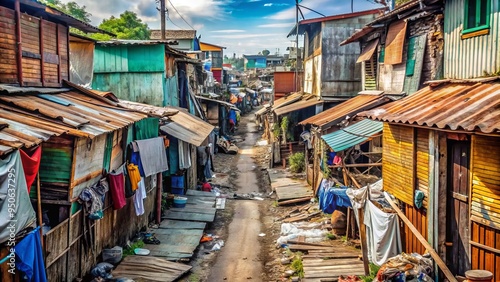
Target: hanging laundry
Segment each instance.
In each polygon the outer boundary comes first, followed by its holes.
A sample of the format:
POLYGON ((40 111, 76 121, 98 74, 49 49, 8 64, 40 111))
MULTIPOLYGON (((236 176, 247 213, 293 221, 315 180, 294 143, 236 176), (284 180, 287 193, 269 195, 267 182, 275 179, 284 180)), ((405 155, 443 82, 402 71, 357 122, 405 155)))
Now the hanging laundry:
POLYGON ((109 189, 108 183, 107 183, 106 179, 101 179, 100 181, 90 187, 84 188, 79 196, 79 201, 84 207, 90 219, 94 220, 103 219, 103 214, 104 202, 106 193, 109 189))
POLYGON ((42 150, 39 145, 36 149, 30 152, 25 152, 24 150, 20 150, 21 158, 27 186, 28 192, 29 194, 32 185, 34 182, 39 171, 42 150))
POLYGON ((139 170, 139 167, 136 165, 131 163, 127 165, 127 172, 128 178, 130 181, 131 186, 131 190, 133 191, 137 190, 138 186, 139 181, 140 183, 141 177, 139 170))
POLYGON ((147 194, 145 187, 145 182, 143 178, 139 183, 138 188, 134 196, 134 205, 137 217, 138 216, 143 215, 145 211, 144 208, 144 204, 143 202, 145 198, 146 200, 147 194))
MULTIPOLYGON (((145 177, 145 175, 142 163, 139 152, 137 151, 132 150, 130 158, 130 163, 134 164, 137 166, 141 177, 145 177)), ((133 141, 131 144, 135 144, 133 141)))
POLYGON ((181 140, 178 140, 179 161, 179 169, 186 169, 190 167, 191 167, 191 157, 190 152, 189 143, 185 142, 181 140))
POLYGON ((319 201, 319 206, 322 211, 326 213, 332 213, 339 207, 351 207, 351 203, 349 198, 346 193, 347 189, 344 187, 332 187, 331 183, 324 179, 321 182, 317 193, 319 201))
POLYGON ((141 160, 145 176, 150 176, 168 170, 168 166, 167 155, 166 155, 164 142, 162 137, 158 137, 149 139, 141 140, 137 140, 136 143, 139 149, 140 158, 141 160))
POLYGON ((366 226, 366 232, 368 251, 368 256, 370 261, 379 266, 386 262, 388 259, 401 253, 402 249, 402 245, 398 217, 396 213, 386 213, 373 204, 369 199, 365 204, 364 219, 364 223, 366 226))
POLYGON ((20 231, 33 224, 36 219, 36 215, 30 200, 27 188, 26 181, 22 164, 19 149, 7 155, 4 159, 0 159, 0 243, 4 242, 10 237, 12 233, 16 234, 20 231), (11 222, 15 222, 14 227, 9 227, 11 222), (16 203, 14 207, 8 205, 13 202, 16 203))
POLYGON ((39 231, 39 227, 37 227, 22 239, 21 242, 17 243, 15 247, 15 253, 18 260, 16 262, 16 268, 24 274, 24 281, 45 282, 47 281, 44 259, 42 251, 41 242, 39 231))
POLYGON ((125 165, 122 165, 121 167, 113 171, 108 174, 109 185, 113 202, 113 208, 116 210, 123 208, 126 204, 125 193, 125 182, 123 170, 125 165))

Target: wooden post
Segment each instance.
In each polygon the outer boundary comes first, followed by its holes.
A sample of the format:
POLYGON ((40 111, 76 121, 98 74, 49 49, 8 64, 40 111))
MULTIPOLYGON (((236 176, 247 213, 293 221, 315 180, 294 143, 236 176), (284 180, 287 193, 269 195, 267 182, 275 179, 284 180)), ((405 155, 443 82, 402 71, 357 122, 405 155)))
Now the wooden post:
POLYGON ((40 176, 41 175, 37 174, 37 188, 36 186, 37 192, 37 202, 38 220, 40 228, 39 230, 42 248, 42 251, 44 247, 43 232, 42 228, 43 224, 42 210, 41 203, 41 191, 40 176))
POLYGON ((24 83, 23 78, 22 57, 22 52, 21 23, 21 19, 20 2, 21 1, 17 0, 15 2, 15 11, 16 25, 15 29, 16 33, 16 42, 17 46, 16 54, 17 72, 17 76, 19 84, 19 86, 23 86, 24 83))
POLYGON ((434 249, 420 233, 405 215, 399 208, 392 200, 387 193, 384 192, 385 197, 391 206, 397 213, 401 220, 407 225, 410 230, 417 238, 420 242, 426 249, 435 261, 442 271, 446 277, 450 282, 457 282, 457 280, 446 265, 445 263, 434 249))
POLYGON ((163 188, 162 179, 162 174, 161 172, 157 174, 157 202, 156 219, 156 223, 159 224, 161 223, 161 217, 162 199, 162 192, 163 188))

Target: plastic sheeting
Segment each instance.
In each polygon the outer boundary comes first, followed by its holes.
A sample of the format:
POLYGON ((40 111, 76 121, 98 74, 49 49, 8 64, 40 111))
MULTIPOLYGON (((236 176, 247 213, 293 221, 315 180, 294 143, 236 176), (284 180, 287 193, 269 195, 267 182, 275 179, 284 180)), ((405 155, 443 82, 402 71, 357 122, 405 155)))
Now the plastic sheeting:
POLYGON ((321 223, 283 223, 281 226, 281 237, 277 239, 277 245, 286 244, 290 240, 296 239, 300 236, 304 236, 306 242, 310 243, 323 241, 328 231, 321 229, 315 229, 317 228, 321 228, 321 223))
POLYGON ((0 159, 0 244, 12 238, 21 231, 35 222, 36 217, 35 212, 32 206, 27 189, 26 181, 19 151, 15 151, 3 159, 0 159))
POLYGON ((92 83, 93 77, 94 46, 94 42, 70 42, 70 81, 79 85, 81 85, 87 88, 90 88, 92 83))

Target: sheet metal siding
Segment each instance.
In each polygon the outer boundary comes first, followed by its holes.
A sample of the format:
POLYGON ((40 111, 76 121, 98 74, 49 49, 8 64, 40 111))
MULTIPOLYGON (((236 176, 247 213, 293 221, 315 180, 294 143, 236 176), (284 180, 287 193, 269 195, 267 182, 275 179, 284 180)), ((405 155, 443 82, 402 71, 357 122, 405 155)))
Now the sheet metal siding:
POLYGON ((493 73, 500 70, 500 44, 499 40, 500 32, 500 2, 497 0, 491 0, 490 31, 488 35, 477 36, 461 40, 461 32, 463 28, 465 0, 456 0, 452 1, 446 1, 444 15, 444 43, 444 64, 445 78, 465 79, 484 76, 484 72, 493 73))
POLYGON ((39 172, 40 174, 40 179, 42 183, 62 183, 69 184, 71 176, 71 171, 73 156, 73 138, 69 137, 64 138, 62 137, 53 137, 46 141, 42 146, 42 154, 39 172))
POLYGON ((164 93, 164 72, 158 72, 156 73, 95 73, 92 87, 97 90, 104 91, 111 91, 120 99, 126 100, 158 106, 164 106, 164 96, 170 97, 169 93, 164 93))
POLYGON ((342 41, 347 38, 358 29, 363 27, 362 19, 355 18, 343 21, 327 22, 323 25, 322 36, 322 60, 321 79, 322 83, 321 88, 322 97, 335 96, 355 96, 357 92, 361 90, 361 65, 355 63, 360 53, 360 49, 358 44, 351 44, 339 46, 342 41))

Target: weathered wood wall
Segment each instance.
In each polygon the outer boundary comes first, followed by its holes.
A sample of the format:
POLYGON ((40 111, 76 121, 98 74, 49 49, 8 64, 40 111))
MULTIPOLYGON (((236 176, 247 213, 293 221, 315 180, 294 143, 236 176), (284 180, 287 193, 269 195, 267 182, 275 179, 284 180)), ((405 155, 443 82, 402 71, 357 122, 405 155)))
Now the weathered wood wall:
POLYGON ((423 202, 423 208, 427 208, 428 203, 429 191, 429 130, 425 129, 418 128, 416 131, 417 138, 416 139, 416 168, 416 178, 415 189, 421 190, 425 195, 423 202))
POLYGON ((495 274, 493 281, 500 281, 500 172, 500 153, 498 146, 500 139, 499 137, 492 137, 476 135, 472 137, 472 160, 471 164, 472 184, 470 204, 471 234, 471 268, 484 269, 488 270, 495 274))
POLYGON ((384 122, 383 137, 383 164, 382 168, 384 183, 384 190, 392 194, 400 200, 410 205, 413 205, 414 179, 415 170, 414 147, 414 129, 411 127, 396 125, 391 125, 384 122))
MULTIPOLYGON (((24 86, 37 86, 58 87, 62 86, 62 79, 69 79, 68 30, 66 26, 48 21, 28 14, 22 13, 20 22, 21 34, 22 60, 21 64, 22 68, 22 81, 24 86)), ((5 7, 0 7, 0 60, 3 66, 0 69, 0 83, 19 83, 16 52, 17 46, 15 12, 5 7)))
MULTIPOLYGON (((404 204, 404 211, 406 216, 412 223, 422 235, 424 238, 428 239, 428 230, 427 226, 428 226, 427 214, 425 209, 418 209, 412 205, 404 204)), ((403 234, 404 247, 403 252, 410 253, 417 252, 415 253, 423 254, 427 251, 425 248, 411 231, 405 224, 403 230, 403 234)))

